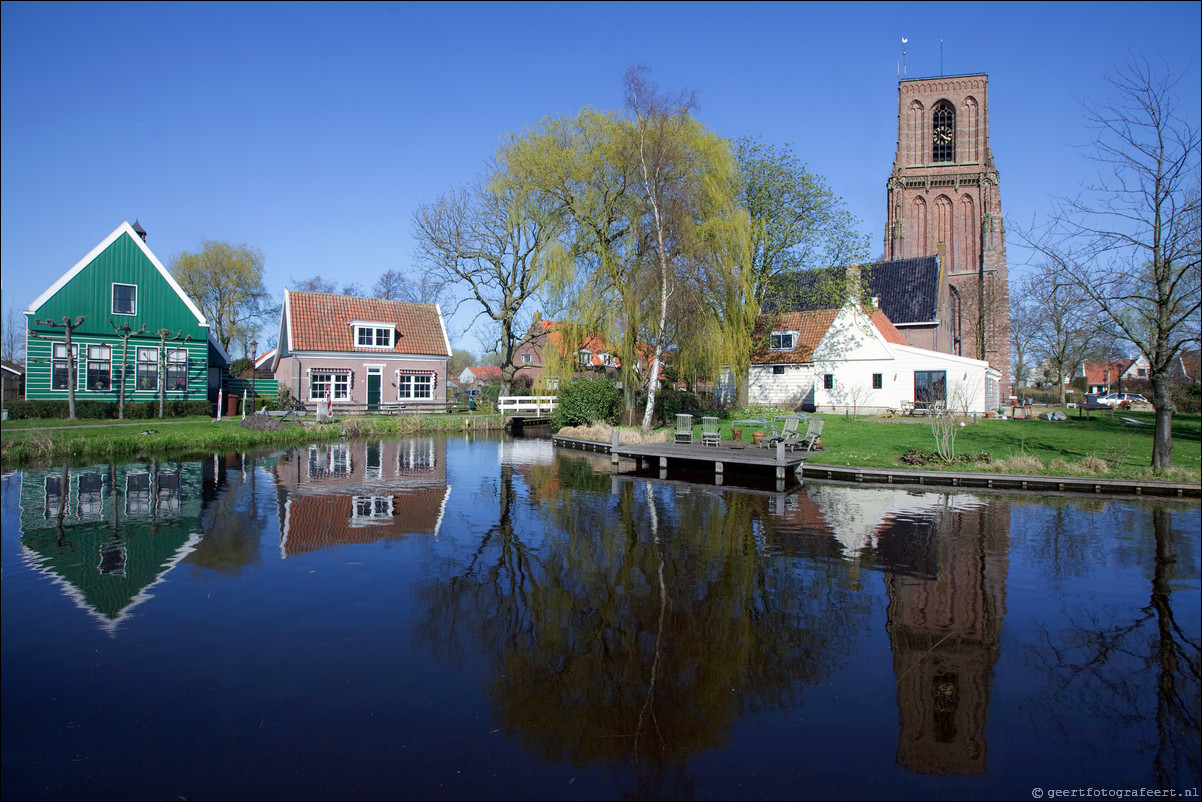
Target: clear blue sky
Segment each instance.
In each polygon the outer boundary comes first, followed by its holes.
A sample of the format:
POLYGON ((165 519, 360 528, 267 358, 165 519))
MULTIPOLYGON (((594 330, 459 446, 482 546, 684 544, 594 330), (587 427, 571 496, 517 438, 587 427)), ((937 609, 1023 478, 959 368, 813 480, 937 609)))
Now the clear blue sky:
MULTIPOLYGON (((1079 148, 1090 140, 1079 102, 1109 96, 1104 78, 1136 54, 1167 63, 1180 82, 1181 110, 1199 124, 1202 3, 1182 3, 553 3, 68 3, 7 1, 2 4, 0 196, 3 311, 22 309, 123 221, 139 220, 148 232, 148 244, 164 263, 208 238, 248 244, 265 252, 267 285, 278 297, 291 280, 316 275, 370 287, 384 270, 413 268, 411 216, 416 207, 473 178, 504 136, 549 116, 574 114, 582 108, 620 109, 622 75, 629 66, 645 63, 662 89, 696 89, 702 121, 724 137, 761 134, 766 142, 791 143, 799 157, 846 199, 879 255, 885 216, 885 188, 896 146, 897 85, 904 37, 909 78, 982 72, 989 74, 991 143, 1001 178, 1002 207, 1011 229, 1047 215, 1051 196, 1072 194, 1094 172, 1079 148)), ((451 324, 452 345, 482 352, 462 313, 451 324)), ((1007 251, 1013 275, 1027 258, 1011 232, 1007 251)))

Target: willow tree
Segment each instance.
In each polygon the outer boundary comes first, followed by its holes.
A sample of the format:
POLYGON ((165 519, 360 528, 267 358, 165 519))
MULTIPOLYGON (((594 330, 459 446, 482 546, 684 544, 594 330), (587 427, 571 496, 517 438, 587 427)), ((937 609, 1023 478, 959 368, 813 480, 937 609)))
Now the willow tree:
POLYGON ((234 245, 219 241, 204 241, 198 253, 182 252, 174 256, 168 269, 185 294, 195 301, 211 327, 215 338, 227 352, 234 339, 248 339, 265 322, 278 314, 278 306, 274 306, 263 283, 264 257, 261 251, 243 244, 234 245))
POLYGON ((576 348, 590 335, 610 342, 620 360, 625 410, 632 411, 637 397, 638 328, 641 291, 636 278, 642 258, 637 219, 641 208, 633 191, 635 175, 622 122, 616 114, 587 109, 572 117, 546 119, 519 136, 511 137, 507 150, 511 169, 559 213, 564 225, 562 234, 569 258, 559 262, 549 277, 548 291, 572 319, 558 330, 562 349, 543 356, 559 363, 550 365, 552 372, 571 371, 576 348))
POLYGON ((444 194, 433 202, 419 207, 412 218, 420 262, 432 279, 432 292, 456 295, 452 313, 464 305, 479 307, 474 320, 483 317, 496 323, 498 335, 496 349, 501 361, 503 392, 508 393, 518 366, 514 362, 518 350, 529 338, 530 303, 541 294, 550 272, 563 256, 561 244, 562 219, 557 210, 528 184, 511 173, 504 149, 475 184, 444 194))

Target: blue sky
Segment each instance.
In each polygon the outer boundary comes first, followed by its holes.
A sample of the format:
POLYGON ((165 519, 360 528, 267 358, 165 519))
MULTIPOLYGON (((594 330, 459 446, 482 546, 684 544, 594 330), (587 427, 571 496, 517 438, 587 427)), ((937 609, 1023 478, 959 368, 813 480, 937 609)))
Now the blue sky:
MULTIPOLYGON (((1090 141, 1079 103, 1111 95, 1104 78, 1136 55, 1167 63, 1180 82, 1181 113, 1199 124, 1202 3, 335 3, 78 3, 5 1, 0 26, 0 257, 4 311, 21 310, 121 223, 138 219, 148 232, 148 244, 164 263, 210 238, 248 244, 265 252, 267 285, 277 297, 292 280, 316 275, 369 287, 385 270, 413 268, 412 212, 439 194, 471 180, 506 134, 585 107, 620 109, 622 75, 629 66, 645 63, 661 88, 697 90, 700 120, 722 136, 761 135, 766 142, 791 143, 799 157, 844 197, 879 255, 885 216, 885 188, 896 146, 897 86, 904 44, 906 76, 913 78, 983 72, 989 74, 991 143, 998 168, 1012 277, 1027 258, 1012 230, 1046 216, 1052 196, 1073 194, 1095 171, 1079 147, 1090 141)), ((481 353, 466 307, 449 324, 453 345, 481 353)))

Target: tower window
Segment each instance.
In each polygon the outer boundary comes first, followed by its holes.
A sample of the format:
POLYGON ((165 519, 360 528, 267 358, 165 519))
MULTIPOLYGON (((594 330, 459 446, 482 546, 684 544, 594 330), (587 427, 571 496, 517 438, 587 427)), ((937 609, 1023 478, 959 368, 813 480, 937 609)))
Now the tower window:
POLYGON ((933 107, 932 120, 933 125, 932 132, 933 145, 932 158, 933 162, 949 162, 954 161, 955 130, 955 109, 947 100, 942 100, 933 107))

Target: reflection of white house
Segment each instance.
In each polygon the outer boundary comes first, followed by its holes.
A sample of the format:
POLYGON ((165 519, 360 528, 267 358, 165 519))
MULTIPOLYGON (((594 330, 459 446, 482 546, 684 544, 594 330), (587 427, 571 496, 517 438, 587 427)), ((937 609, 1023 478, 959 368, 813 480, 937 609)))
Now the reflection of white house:
POLYGON ((999 409, 999 374, 984 361, 910 346, 881 310, 873 308, 867 311, 852 303, 839 310, 829 309, 761 315, 757 321, 756 348, 751 361, 748 398, 751 403, 811 409, 821 412, 855 411, 868 413, 900 409, 904 402, 944 401, 950 409, 967 414, 999 409))
POLYGON ((816 485, 809 490, 809 499, 824 516, 845 554, 854 554, 865 548, 876 547, 879 534, 891 521, 906 515, 921 515, 935 508, 967 509, 984 506, 984 501, 972 494, 920 492, 889 488, 846 487, 835 485, 816 485))

